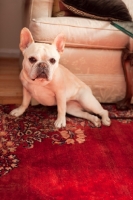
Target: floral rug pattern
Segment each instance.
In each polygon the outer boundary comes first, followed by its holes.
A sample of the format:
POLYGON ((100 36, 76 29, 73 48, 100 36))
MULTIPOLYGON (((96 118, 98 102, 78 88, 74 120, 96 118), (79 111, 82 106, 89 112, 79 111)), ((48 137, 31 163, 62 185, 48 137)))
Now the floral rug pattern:
MULTIPOLYGON (((65 128, 57 129, 54 126, 54 122, 56 118, 57 114, 56 107, 46 107, 39 105, 40 106, 29 107, 25 113, 21 116, 17 118, 13 117, 9 115, 10 111, 15 108, 15 105, 0 105, 0 177, 10 172, 14 168, 18 167, 19 160, 15 154, 15 152, 20 145, 25 148, 33 148, 35 142, 41 142, 45 139, 50 139, 52 143, 60 145, 67 144, 84 143, 87 136, 84 133, 85 128, 88 127, 91 129, 95 128, 92 123, 86 120, 67 115, 67 125, 65 128)), ((133 119, 133 107, 127 111, 118 111, 114 105, 103 105, 109 112, 110 117, 117 120, 121 123, 131 123, 133 119)))

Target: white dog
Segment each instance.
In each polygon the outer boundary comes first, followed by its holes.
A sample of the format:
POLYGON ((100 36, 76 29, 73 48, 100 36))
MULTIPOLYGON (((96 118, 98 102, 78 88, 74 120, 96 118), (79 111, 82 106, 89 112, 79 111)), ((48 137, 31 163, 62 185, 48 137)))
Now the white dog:
POLYGON ((20 78, 22 82, 23 88, 23 100, 21 106, 11 111, 11 115, 18 117, 23 114, 29 105, 32 97, 38 101, 39 103, 44 105, 49 106, 57 105, 58 113, 57 119, 55 122, 55 126, 59 128, 66 126, 66 113, 71 115, 89 120, 97 127, 101 126, 101 121, 105 126, 110 126, 111 122, 108 116, 108 111, 103 109, 100 103, 96 99, 93 95, 90 88, 67 69, 63 66, 59 64, 60 54, 64 51, 65 41, 64 35, 60 34, 55 38, 52 45, 40 43, 35 43, 32 36, 30 32, 27 28, 23 28, 21 32, 20 41, 20 49, 22 52, 24 57, 22 70, 20 74, 20 78), (93 114, 100 115, 101 119, 94 115, 93 114))

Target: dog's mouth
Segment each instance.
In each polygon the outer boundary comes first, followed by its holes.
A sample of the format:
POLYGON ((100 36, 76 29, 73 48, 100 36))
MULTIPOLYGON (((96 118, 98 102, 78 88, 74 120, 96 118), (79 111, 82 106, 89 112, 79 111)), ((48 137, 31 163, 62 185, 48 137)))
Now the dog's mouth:
POLYGON ((44 79, 48 80, 48 77, 46 73, 45 72, 41 72, 41 73, 37 75, 33 80, 32 78, 33 81, 37 79, 44 79))
POLYGON ((36 79, 41 78, 48 79, 48 77, 46 73, 45 72, 41 72, 43 73, 37 75, 36 79))
POLYGON ((44 80, 48 81, 49 79, 50 72, 49 69, 49 65, 48 67, 47 63, 43 62, 38 62, 40 63, 35 64, 32 69, 31 72, 30 76, 33 81, 37 80, 35 79, 40 80, 44 80))

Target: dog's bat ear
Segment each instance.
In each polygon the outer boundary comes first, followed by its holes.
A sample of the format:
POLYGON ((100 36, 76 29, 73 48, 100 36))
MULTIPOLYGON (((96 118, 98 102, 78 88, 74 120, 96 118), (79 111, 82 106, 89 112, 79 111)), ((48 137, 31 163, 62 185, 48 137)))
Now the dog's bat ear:
POLYGON ((65 43, 66 38, 65 37, 61 32, 58 36, 57 34, 57 36, 54 40, 53 45, 55 45, 58 52, 61 53, 64 51, 65 43))
POLYGON ((19 47, 22 52, 32 43, 34 42, 32 35, 28 28, 24 28, 21 30, 20 37, 20 42, 19 47))

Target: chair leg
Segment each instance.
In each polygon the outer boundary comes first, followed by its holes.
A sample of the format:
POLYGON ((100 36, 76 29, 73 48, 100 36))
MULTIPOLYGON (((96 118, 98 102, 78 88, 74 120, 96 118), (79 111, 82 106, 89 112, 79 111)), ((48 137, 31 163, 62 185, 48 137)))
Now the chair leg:
POLYGON ((125 110, 130 109, 130 105, 133 94, 133 82, 132 84, 133 76, 132 72, 133 64, 133 51, 132 53, 127 49, 126 48, 123 52, 122 57, 122 64, 125 78, 126 84, 126 93, 124 99, 123 99, 115 104, 117 105, 117 109, 121 110, 125 110))

